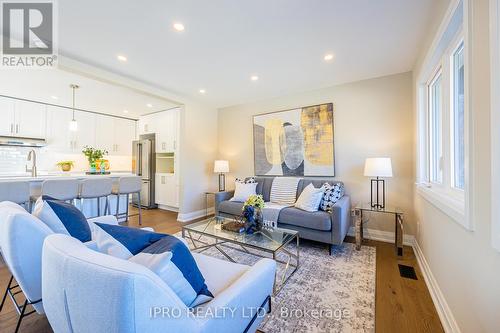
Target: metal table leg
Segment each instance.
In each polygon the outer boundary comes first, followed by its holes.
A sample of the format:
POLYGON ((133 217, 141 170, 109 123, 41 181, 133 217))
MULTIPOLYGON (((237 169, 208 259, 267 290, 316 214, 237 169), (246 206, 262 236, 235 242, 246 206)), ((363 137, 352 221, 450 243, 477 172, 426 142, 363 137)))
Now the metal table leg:
POLYGON ((404 215, 396 213, 398 214, 395 214, 395 242, 396 252, 398 256, 402 256, 403 254, 403 216, 404 215))

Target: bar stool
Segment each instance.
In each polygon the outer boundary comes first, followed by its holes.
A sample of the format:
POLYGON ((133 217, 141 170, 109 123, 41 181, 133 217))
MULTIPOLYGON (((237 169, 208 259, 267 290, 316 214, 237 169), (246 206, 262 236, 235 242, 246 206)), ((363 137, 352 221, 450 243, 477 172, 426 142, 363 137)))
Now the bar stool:
POLYGON ((142 181, 141 177, 135 176, 129 176, 127 177, 120 177, 117 183, 115 183, 113 187, 112 194, 117 196, 116 211, 115 217, 118 219, 124 215, 127 222, 128 221, 129 203, 129 196, 135 193, 137 194, 138 198, 139 225, 142 225, 141 204, 141 193, 142 181), (121 195, 126 195, 127 199, 126 212, 121 214, 119 212, 119 204, 121 195))
POLYGON ((23 206, 28 212, 30 209, 30 183, 26 181, 7 181, 3 182, 0 182, 0 202, 5 201, 10 201, 23 206))
POLYGON ((79 194, 79 183, 80 183, 78 179, 55 179, 53 180, 46 180, 42 182, 41 191, 41 196, 46 195, 62 201, 69 201, 74 204, 79 194))
POLYGON ((83 203, 84 199, 97 199, 97 216, 101 216, 101 207, 100 209, 101 197, 106 199, 104 214, 110 211, 109 202, 109 196, 112 192, 112 182, 111 178, 98 178, 94 179, 86 179, 81 181, 78 199, 80 199, 80 203, 83 212, 83 203))

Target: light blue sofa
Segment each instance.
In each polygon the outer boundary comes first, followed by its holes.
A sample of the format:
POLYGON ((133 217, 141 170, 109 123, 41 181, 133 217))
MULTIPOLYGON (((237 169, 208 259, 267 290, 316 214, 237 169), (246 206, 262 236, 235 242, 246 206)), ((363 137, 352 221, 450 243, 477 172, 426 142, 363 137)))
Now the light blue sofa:
MULTIPOLYGON (((314 212, 307 212, 297 208, 293 207, 286 208, 281 211, 278 220, 278 226, 281 227, 298 231, 300 238, 321 242, 329 245, 330 255, 332 250, 332 245, 341 245, 349 229, 351 221, 350 217, 351 207, 350 196, 344 195, 333 207, 331 212, 320 211, 314 212)), ((229 217, 241 215, 243 203, 239 202, 229 201, 229 199, 233 197, 234 191, 220 192, 215 194, 215 209, 217 215, 229 217)), ((273 181, 275 177, 254 177, 258 184, 256 190, 257 194, 261 194, 266 202, 270 200, 270 194, 273 181)), ((303 189, 311 183, 318 188, 322 186, 326 182, 331 184, 343 182, 333 181, 331 179, 313 178, 305 178, 299 181, 296 198, 298 198, 303 189)))

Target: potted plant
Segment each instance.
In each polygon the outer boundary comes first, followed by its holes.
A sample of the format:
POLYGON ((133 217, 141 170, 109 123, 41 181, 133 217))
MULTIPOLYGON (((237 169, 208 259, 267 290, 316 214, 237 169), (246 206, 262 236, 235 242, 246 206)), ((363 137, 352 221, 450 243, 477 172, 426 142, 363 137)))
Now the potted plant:
POLYGON ((262 195, 251 195, 245 202, 243 206, 243 216, 246 222, 245 225, 245 229, 248 234, 251 234, 262 229, 263 221, 262 210, 264 207, 264 201, 262 195))
POLYGON ((61 161, 56 164, 62 171, 66 172, 70 172, 74 165, 74 162, 72 161, 61 161))
POLYGON ((85 146, 82 152, 87 158, 90 168, 90 172, 95 173, 96 171, 96 161, 101 159, 106 155, 108 154, 108 151, 94 148, 93 147, 85 146))

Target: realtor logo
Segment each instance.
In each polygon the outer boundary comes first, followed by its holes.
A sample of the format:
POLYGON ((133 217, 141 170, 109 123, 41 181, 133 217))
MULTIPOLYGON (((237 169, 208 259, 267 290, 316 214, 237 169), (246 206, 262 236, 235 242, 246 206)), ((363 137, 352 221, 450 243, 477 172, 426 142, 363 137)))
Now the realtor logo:
POLYGON ((5 1, 1 3, 2 31, 2 67, 42 67, 49 68, 54 67, 57 59, 55 44, 55 29, 54 4, 52 1, 32 2, 21 2, 5 1))

